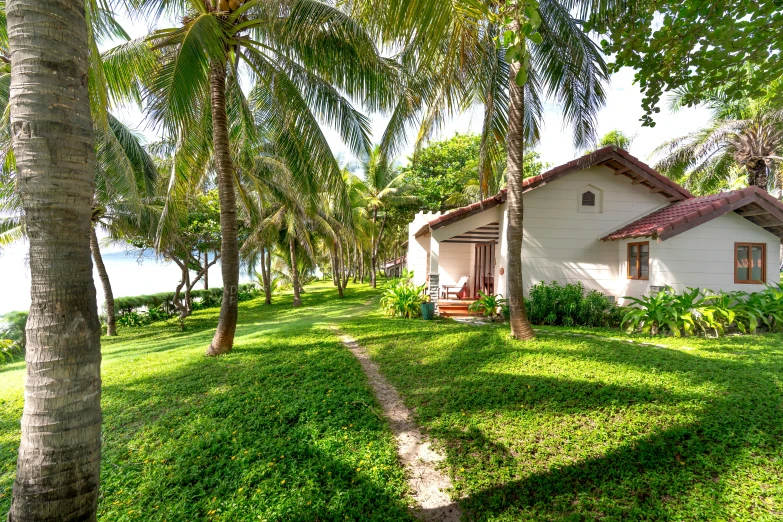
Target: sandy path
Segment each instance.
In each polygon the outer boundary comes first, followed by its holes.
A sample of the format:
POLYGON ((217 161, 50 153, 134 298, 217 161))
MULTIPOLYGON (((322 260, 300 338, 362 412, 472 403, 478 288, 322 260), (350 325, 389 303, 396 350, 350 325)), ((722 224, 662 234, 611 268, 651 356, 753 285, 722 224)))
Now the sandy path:
POLYGON ((438 522, 458 522, 461 517, 461 512, 457 503, 452 500, 447 492, 452 485, 449 477, 436 468, 438 462, 443 461, 445 457, 431 448, 430 444, 425 438, 416 424, 410 411, 404 404, 398 392, 379 371, 378 367, 370 358, 366 350, 353 339, 345 335, 339 334, 343 343, 359 361, 378 400, 397 440, 399 458, 405 468, 409 484, 417 504, 416 516, 424 520, 438 522))

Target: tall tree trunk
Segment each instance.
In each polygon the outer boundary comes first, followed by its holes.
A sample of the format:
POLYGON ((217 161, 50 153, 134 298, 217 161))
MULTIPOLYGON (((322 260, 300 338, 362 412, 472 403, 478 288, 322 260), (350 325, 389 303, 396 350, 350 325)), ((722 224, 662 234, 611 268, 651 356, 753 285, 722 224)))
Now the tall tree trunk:
POLYGON ((114 298, 109 277, 107 272, 100 252, 98 240, 95 228, 91 226, 90 245, 93 261, 98 272, 99 276, 104 292, 104 296, 106 304, 107 316, 107 336, 116 336, 116 322, 114 298))
POLYGON ((523 224, 524 210, 523 199, 524 161, 523 163, 525 141, 524 128, 524 87, 516 85, 516 77, 520 67, 519 62, 514 61, 510 64, 509 85, 509 96, 510 100, 508 122, 507 147, 507 180, 508 190, 507 199, 508 289, 511 335, 518 339, 528 340, 534 338, 534 333, 526 315, 522 268, 523 224))
POLYGON ((359 254, 358 258, 360 278, 360 283, 364 285, 365 273, 364 253, 362 249, 359 249, 359 254))
POLYGON ((271 285, 271 264, 271 254, 266 254, 265 248, 261 248, 261 255, 262 280, 264 285, 265 299, 265 304, 271 304, 271 296, 272 292, 271 285))
POLYGON ((95 521, 100 478, 101 442, 101 364, 100 331, 90 249, 90 237, 94 180, 94 138, 87 85, 88 65, 88 36, 84 0, 10 0, 6 9, 11 54, 10 121, 20 193, 28 237, 31 280, 31 306, 26 328, 26 380, 16 474, 8 522, 53 520, 62 521, 95 521))
POLYGON ((353 272, 353 283, 356 284, 357 282, 358 274, 360 263, 359 255, 358 250, 356 243, 354 243, 353 254, 353 262, 352 266, 353 272))
POLYGON ((291 267, 291 274, 294 296, 293 307, 297 307, 301 306, 300 287, 298 272, 298 267, 294 237, 290 237, 289 240, 290 257, 291 267))
POLYGON ((748 186, 756 186, 766 191, 768 188, 768 168, 766 162, 761 159, 756 159, 746 164, 746 170, 748 174, 748 186))
POLYGON ((340 265, 341 275, 341 283, 339 295, 343 297, 343 290, 347 287, 349 276, 346 269, 347 262, 345 253, 343 247, 342 242, 338 242, 338 252, 340 265))
POLYGON ((332 255, 335 277, 334 279, 338 290, 338 295, 341 299, 344 296, 343 291, 343 285, 341 263, 339 249, 336 248, 332 255))
POLYGON ((218 175, 218 186, 220 210, 221 250, 221 266, 223 285, 223 296, 218 325, 213 339, 207 352, 208 357, 228 353, 232 348, 238 317, 238 298, 239 266, 237 210, 234 183, 234 168, 230 153, 225 94, 226 88, 226 63, 213 63, 210 70, 210 86, 214 152, 216 168, 218 175))
POLYGON ((386 215, 384 215, 379 228, 377 236, 375 236, 374 226, 377 221, 377 209, 374 209, 372 221, 373 225, 373 232, 371 250, 371 270, 370 279, 372 288, 376 288, 378 265, 378 252, 386 220, 386 215))
POLYGON ((209 288, 208 276, 209 272, 209 262, 208 251, 204 251, 204 266, 207 267, 204 273, 203 280, 204 290, 208 290, 209 288))
POLYGON ((377 247, 376 245, 380 238, 376 238, 375 226, 377 222, 377 209, 373 209, 372 222, 371 250, 370 277, 370 284, 372 288, 376 288, 376 273, 377 247))

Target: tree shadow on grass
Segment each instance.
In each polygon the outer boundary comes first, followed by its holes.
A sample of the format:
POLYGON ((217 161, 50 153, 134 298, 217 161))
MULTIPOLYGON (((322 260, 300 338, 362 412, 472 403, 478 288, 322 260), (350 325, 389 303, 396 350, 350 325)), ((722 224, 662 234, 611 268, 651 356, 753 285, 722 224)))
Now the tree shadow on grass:
POLYGON ((778 356, 760 351, 750 358, 729 358, 601 340, 545 337, 529 345, 510 341, 502 328, 391 322, 367 318, 347 328, 368 346, 374 345, 374 356, 435 439, 442 443, 459 493, 465 495, 461 504, 468 520, 612 520, 727 519, 770 520, 783 513, 783 467, 775 464, 783 461, 783 366, 778 356), (627 440, 613 440, 601 447, 582 446, 596 440, 591 430, 610 429, 613 422, 626 423, 627 440), (501 441, 515 434, 524 437, 509 446, 501 441), (557 375, 536 375, 543 365, 557 375), (662 375, 653 385, 643 376, 662 375), (606 368, 611 374, 601 375, 599 369, 606 368), (594 422, 583 426, 582 418, 594 422))
POLYGON ((156 373, 135 378, 107 376, 103 389, 104 423, 103 496, 100 516, 109 520, 124 512, 126 499, 132 496, 140 520, 206 519, 210 511, 221 520, 379 520, 410 520, 405 484, 389 429, 377 414, 378 410, 359 365, 334 336, 325 335, 321 329, 297 323, 245 344, 227 357, 190 359, 166 370, 167 353, 156 354, 162 361, 156 373))

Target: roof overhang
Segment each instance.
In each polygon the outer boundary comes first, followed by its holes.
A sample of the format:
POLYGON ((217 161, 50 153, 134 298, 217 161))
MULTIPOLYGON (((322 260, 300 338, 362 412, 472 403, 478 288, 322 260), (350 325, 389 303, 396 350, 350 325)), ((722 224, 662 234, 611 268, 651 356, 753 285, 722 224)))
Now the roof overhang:
MULTIPOLYGON (((621 175, 631 179, 632 183, 660 195, 670 202, 681 201, 695 197, 691 193, 676 183, 662 175, 624 150, 614 146, 609 146, 571 161, 565 164, 523 181, 523 194, 541 187, 568 174, 599 166, 603 166, 614 170, 614 175, 621 175)), ((503 189, 496 195, 478 202, 453 210, 438 217, 423 226, 415 233, 415 237, 419 237, 438 229, 505 203, 507 198, 507 190, 503 189)))
MULTIPOLYGON (((660 241, 664 241, 728 213, 733 212, 775 235, 783 240, 783 204, 765 191, 757 187, 749 187, 742 190, 725 194, 725 197, 716 199, 676 219, 665 222, 641 232, 623 232, 625 229, 633 229, 633 223, 602 238, 602 241, 640 238, 649 237, 660 241)), ((641 219, 663 212, 672 207, 664 207, 641 219)))

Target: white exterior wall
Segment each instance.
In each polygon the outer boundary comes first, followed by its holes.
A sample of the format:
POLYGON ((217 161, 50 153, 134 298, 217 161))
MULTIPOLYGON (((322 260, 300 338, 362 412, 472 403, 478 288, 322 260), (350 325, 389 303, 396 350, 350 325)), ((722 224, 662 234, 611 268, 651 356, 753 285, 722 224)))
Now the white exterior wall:
MULTIPOLYGON (((595 289, 617 298, 619 268, 616 242, 601 242, 600 238, 668 203, 661 195, 650 193, 648 188, 633 185, 628 177, 614 175, 614 171, 606 167, 595 167, 587 170, 566 175, 524 195, 525 208, 523 254, 523 274, 526 293, 533 284, 543 281, 549 283, 556 281, 561 284, 582 282, 588 290, 595 289), (593 192, 599 191, 597 201, 602 212, 579 212, 580 193, 588 185, 593 192)), ((505 231, 502 237, 501 251, 505 252, 505 231)), ((504 289, 506 280, 502 278, 504 289)))
MULTIPOLYGON (((614 171, 603 166, 572 173, 525 194, 523 269, 525 292, 535 283, 557 281, 562 284, 581 281, 588 290, 596 289, 621 301, 623 296, 639 297, 649 292, 649 286, 671 286, 679 292, 691 286, 716 290, 759 290, 761 285, 734 285, 734 242, 767 243, 767 280, 771 283, 779 282, 780 238, 733 213, 722 216, 663 242, 650 240, 650 279, 644 281, 627 279, 627 243, 647 240, 641 239, 601 242, 600 238, 668 204, 665 198, 631 182, 627 177, 614 175, 614 171), (586 186, 599 191, 600 212, 579 212, 579 195, 586 186)), ((496 249, 495 292, 507 296, 507 273, 501 275, 499 269, 507 267, 508 250, 506 241, 507 225, 506 205, 501 205, 437 230, 432 235, 440 241, 496 221, 500 224, 500 239, 496 249)), ((469 276, 471 291, 475 258, 473 245, 440 243, 440 284, 453 284, 463 275, 469 276)), ((409 244, 409 267, 414 270, 419 285, 426 280, 426 259, 430 244, 430 234, 417 239, 411 235, 436 214, 412 226, 409 244)))
POLYGON ((409 224, 408 239, 407 264, 407 268, 414 272, 413 282, 418 285, 424 284, 427 280, 429 268, 428 263, 428 255, 430 248, 430 234, 425 234, 420 237, 416 238, 415 233, 419 231, 426 223, 438 217, 441 213, 434 213, 430 212, 426 213, 420 212, 414 217, 414 221, 409 224))
POLYGON ((461 277, 465 276, 469 277, 469 284, 468 288, 472 288, 472 278, 473 266, 471 263, 472 253, 475 245, 462 243, 441 243, 439 265, 440 285, 455 285, 461 277))
POLYGON ((766 274, 767 282, 777 284, 780 280, 780 238, 732 212, 715 219, 655 245, 655 256, 651 256, 651 284, 660 286, 669 285, 679 292, 689 287, 707 288, 716 291, 720 290, 731 291, 741 290, 751 292, 763 289, 763 284, 734 284, 734 248, 736 242, 766 243, 766 274))

